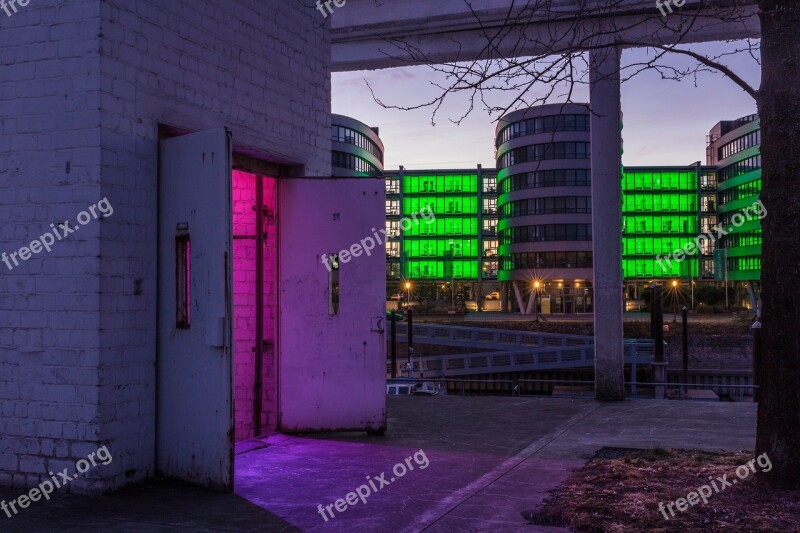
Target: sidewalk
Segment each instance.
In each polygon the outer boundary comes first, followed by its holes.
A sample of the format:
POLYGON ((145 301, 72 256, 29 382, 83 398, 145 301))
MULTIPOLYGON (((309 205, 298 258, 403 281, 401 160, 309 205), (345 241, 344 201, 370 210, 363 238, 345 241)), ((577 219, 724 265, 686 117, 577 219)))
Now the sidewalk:
MULTIPOLYGON (((674 447, 719 450, 752 449, 755 437, 755 404, 747 403, 672 402, 645 400, 608 403, 573 399, 474 397, 388 397, 389 429, 384 437, 369 437, 355 433, 295 436, 275 435, 239 445, 236 460, 236 495, 221 495, 169 483, 148 491, 134 491, 103 497, 62 496, 55 502, 36 503, 12 520, 0 516, 1 531, 305 531, 510 531, 545 532, 559 529, 527 525, 522 514, 537 509, 552 490, 601 447, 674 447), (414 469, 369 496, 366 505, 359 501, 326 521, 317 510, 345 497, 367 481, 385 473, 388 482, 394 466, 422 449, 428 461, 427 469, 412 461, 414 469)), ((0 489, 0 499, 14 497, 21 491, 0 489)))

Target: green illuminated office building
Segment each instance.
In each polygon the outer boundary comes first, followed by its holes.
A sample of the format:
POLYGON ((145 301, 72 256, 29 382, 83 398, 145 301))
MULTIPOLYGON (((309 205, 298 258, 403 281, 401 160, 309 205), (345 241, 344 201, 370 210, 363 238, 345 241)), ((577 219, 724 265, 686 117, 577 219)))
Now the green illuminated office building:
POLYGON ((414 280, 414 292, 430 291, 429 298, 434 299, 441 288, 448 295, 457 292, 459 301, 475 299, 478 293, 483 294, 496 290, 496 286, 482 282, 495 280, 497 275, 497 210, 496 171, 487 171, 479 166, 472 169, 411 171, 402 167, 397 171, 386 171, 387 255, 387 279, 401 289, 405 280, 414 280), (429 223, 419 217, 414 223, 412 215, 429 211, 435 215, 435 220, 429 223), (455 291, 446 284, 456 282, 455 291))
MULTIPOLYGON (((591 312, 593 307, 591 192, 590 115, 585 104, 563 104, 518 110, 501 118, 496 130, 497 169, 411 170, 386 171, 387 297, 403 292, 407 282, 413 287, 411 298, 479 302, 477 308, 517 311, 523 308, 550 313, 591 312), (412 221, 411 216, 430 208, 436 222, 412 221), (485 298, 500 299, 489 305, 485 298)), ((707 162, 683 166, 631 166, 622 168, 622 272, 628 309, 635 308, 643 290, 655 281, 677 285, 686 295, 700 283, 726 284, 737 290, 731 304, 753 307, 759 291, 761 232, 759 219, 742 220, 738 213, 758 200, 761 189, 760 125, 757 115, 717 123, 707 137, 707 162)), ((376 131, 354 120, 336 116, 333 131, 336 171, 368 176, 382 172, 383 148, 376 131)))
POLYGON ((751 290, 754 282, 760 281, 761 257, 761 224, 757 217, 736 226, 734 216, 758 200, 761 190, 760 122, 756 114, 733 121, 724 121, 717 124, 711 131, 708 138, 707 157, 708 163, 718 168, 717 199, 718 203, 717 212, 720 222, 729 234, 721 237, 717 254, 717 264, 725 266, 715 273, 718 280, 727 279, 734 282, 744 282, 751 290))
POLYGON ((696 240, 699 234, 711 230, 716 224, 716 169, 711 166, 702 166, 698 164, 686 167, 624 167, 622 179, 622 214, 623 218, 622 267, 628 300, 637 300, 642 289, 653 281, 668 279, 688 283, 694 280, 714 280, 713 261, 714 242, 709 239, 696 240))

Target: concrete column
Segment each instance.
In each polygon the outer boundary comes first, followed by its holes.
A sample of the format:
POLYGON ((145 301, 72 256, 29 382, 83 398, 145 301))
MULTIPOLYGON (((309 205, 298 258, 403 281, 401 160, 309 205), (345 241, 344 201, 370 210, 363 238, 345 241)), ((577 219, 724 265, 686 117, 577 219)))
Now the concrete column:
POLYGON ((530 314, 534 313, 535 309, 535 305, 536 291, 532 290, 531 291, 529 297, 525 314, 530 314))
POLYGON ((500 287, 501 312, 505 313, 508 312, 508 286, 507 282, 501 282, 500 287))
POLYGON ((520 313, 524 315, 527 311, 526 312, 527 307, 525 303, 524 297, 520 289, 518 281, 513 281, 512 284, 515 293, 516 299, 520 313))
MULTIPOLYGON (((400 270, 400 280, 402 281, 407 278, 407 261, 408 257, 405 252, 404 241, 404 233, 401 229, 399 233, 399 244, 400 254, 399 258, 400 270)), ((400 165, 399 167, 398 180, 400 189, 399 190, 399 211, 401 220, 404 215, 404 203, 403 199, 404 181, 404 166, 400 165)), ((398 310, 399 308, 399 302, 398 304, 398 310)))
POLYGON ((618 401, 624 399, 623 295, 621 260, 621 133, 620 48, 611 47, 590 52, 591 159, 592 181, 593 267, 594 283, 595 395, 598 400, 618 401))
POLYGON ((478 281, 478 292, 476 298, 476 311, 482 312, 483 300, 482 286, 484 259, 484 246, 483 223, 484 219, 483 204, 483 199, 484 179, 482 171, 482 164, 477 164, 477 195, 478 217, 478 247, 477 251, 478 261, 478 267, 477 271, 478 281))

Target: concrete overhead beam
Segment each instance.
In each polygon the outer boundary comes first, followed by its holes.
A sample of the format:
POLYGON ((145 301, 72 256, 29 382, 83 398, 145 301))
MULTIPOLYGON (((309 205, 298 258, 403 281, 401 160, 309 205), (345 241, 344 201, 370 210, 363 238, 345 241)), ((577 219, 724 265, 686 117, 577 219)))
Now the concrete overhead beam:
MULTIPOLYGON (((572 0, 552 0, 546 9, 526 13, 523 19, 518 12, 509 13, 510 0, 472 0, 473 14, 464 0, 405 0, 399 3, 374 0, 348 0, 346 4, 334 11, 332 18, 332 58, 334 71, 369 70, 430 63, 442 63, 502 57, 517 57, 546 54, 567 47, 587 48, 600 27, 613 29, 615 39, 626 47, 716 41, 760 37, 756 0, 738 0, 736 8, 720 7, 722 1, 697 13, 698 0, 688 0, 682 8, 675 8, 672 14, 662 16, 654 0, 614 1, 613 17, 578 9, 572 0), (494 48, 487 47, 489 36, 502 32, 503 38, 494 48)), ((594 3, 601 7, 606 0, 594 3)))

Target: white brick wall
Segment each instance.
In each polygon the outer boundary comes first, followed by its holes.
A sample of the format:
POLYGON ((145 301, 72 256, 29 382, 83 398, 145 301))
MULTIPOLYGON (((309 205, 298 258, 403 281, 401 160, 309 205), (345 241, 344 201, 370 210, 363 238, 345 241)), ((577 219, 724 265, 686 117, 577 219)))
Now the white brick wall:
POLYGON ((40 235, 50 222, 73 220, 79 211, 106 196, 115 209, 112 217, 86 226, 45 255, 39 254, 10 273, 0 263, 0 485, 32 485, 57 468, 73 465, 87 449, 107 445, 114 459, 110 465, 91 470, 89 479, 74 481, 69 490, 101 492, 153 474, 155 413, 156 235, 157 140, 159 123, 193 131, 225 126, 233 131, 234 144, 286 163, 303 164, 310 176, 330 173, 330 38, 314 6, 282 0, 36 0, 12 17, 1 17, 0 142, 0 249, 11 253, 40 235), (133 294, 136 281, 141 280, 141 295, 133 294))
MULTIPOLYGON (((99 91, 100 67, 99 52, 100 8, 98 2, 42 0, 20 9, 13 17, 0 16, 0 62, 3 66, 0 93, 0 252, 11 254, 49 230, 50 223, 73 221, 79 212, 100 199, 99 91)), ((40 253, 11 271, 0 262, 0 457, 0 485, 28 486, 48 477, 47 472, 74 457, 74 447, 96 439, 98 411, 97 398, 100 312, 98 244, 99 224, 93 223, 55 245, 51 254, 40 253)))

